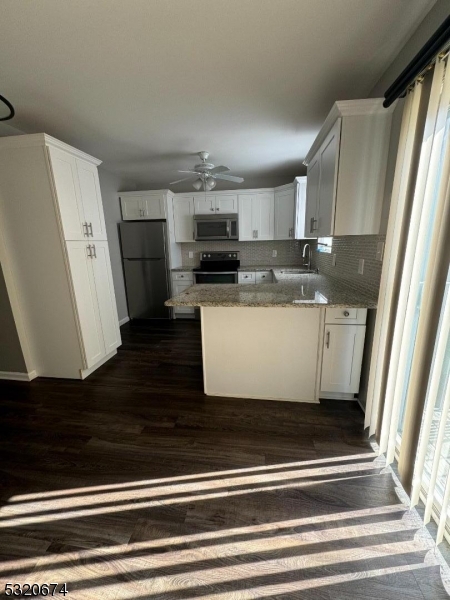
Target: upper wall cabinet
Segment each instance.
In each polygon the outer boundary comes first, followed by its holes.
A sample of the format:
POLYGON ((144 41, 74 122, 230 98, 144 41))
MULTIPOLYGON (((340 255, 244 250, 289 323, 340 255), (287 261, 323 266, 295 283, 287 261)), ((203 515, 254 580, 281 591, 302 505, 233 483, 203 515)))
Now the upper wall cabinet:
POLYGON ((275 190, 274 205, 274 239, 283 240, 293 239, 295 234, 295 195, 294 184, 285 189, 275 190))
POLYGON ((274 239, 274 192, 259 192, 251 193, 239 194, 238 202, 239 210, 239 241, 261 241, 274 239))
POLYGON ((217 214, 232 214, 238 212, 238 198, 237 194, 232 194, 210 195, 200 194, 195 196, 194 197, 194 209, 196 215, 217 214))
POLYGON ((173 199, 174 226, 175 234, 175 242, 194 242, 194 225, 193 221, 194 213, 194 196, 183 196, 177 194, 173 199))
POLYGON ((307 166, 307 190, 305 219, 306 223, 306 236, 322 237, 327 236, 360 235, 379 234, 389 146, 392 109, 383 109, 382 98, 336 102, 326 120, 304 162, 307 166))
POLYGON ((49 146, 48 149, 60 214, 65 240, 81 240, 85 239, 106 240, 107 237, 97 167, 96 165, 75 156, 57 147, 49 146))
POLYGON ((161 191, 156 191, 152 193, 127 192, 120 195, 123 220, 157 220, 166 218, 166 204, 167 192, 161 191))

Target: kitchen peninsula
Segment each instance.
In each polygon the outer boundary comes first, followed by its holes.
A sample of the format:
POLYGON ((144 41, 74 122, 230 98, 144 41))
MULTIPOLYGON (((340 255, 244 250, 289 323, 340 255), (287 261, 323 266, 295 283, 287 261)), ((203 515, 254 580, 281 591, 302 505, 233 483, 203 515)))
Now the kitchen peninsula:
POLYGON ((376 307, 376 299, 341 285, 336 279, 313 273, 300 273, 273 269, 273 283, 263 283, 250 286, 242 284, 202 285, 192 286, 181 294, 167 301, 165 305, 173 307, 201 307, 204 390, 206 395, 254 398, 317 403, 320 397, 351 399, 358 390, 365 333, 366 309, 376 307))

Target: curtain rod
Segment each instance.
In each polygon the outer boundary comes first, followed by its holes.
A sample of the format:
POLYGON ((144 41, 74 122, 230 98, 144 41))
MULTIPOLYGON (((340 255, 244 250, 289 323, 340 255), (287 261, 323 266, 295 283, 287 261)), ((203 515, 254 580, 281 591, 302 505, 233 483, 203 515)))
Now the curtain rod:
POLYGON ((441 25, 420 50, 387 90, 384 95, 385 99, 383 103, 383 107, 387 108, 398 98, 404 94, 408 88, 416 79, 435 59, 440 52, 447 47, 450 42, 450 16, 448 16, 441 25))

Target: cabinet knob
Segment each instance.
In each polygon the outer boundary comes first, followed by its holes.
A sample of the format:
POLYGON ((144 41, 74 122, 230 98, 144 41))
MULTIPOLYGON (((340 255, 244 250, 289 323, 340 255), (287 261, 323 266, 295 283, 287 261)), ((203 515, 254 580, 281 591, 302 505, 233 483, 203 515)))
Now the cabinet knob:
POLYGON ((349 311, 345 310, 343 314, 344 314, 345 317, 348 317, 350 315, 349 311))
POLYGON ((210 211, 214 211, 214 208, 210 208, 210 211))

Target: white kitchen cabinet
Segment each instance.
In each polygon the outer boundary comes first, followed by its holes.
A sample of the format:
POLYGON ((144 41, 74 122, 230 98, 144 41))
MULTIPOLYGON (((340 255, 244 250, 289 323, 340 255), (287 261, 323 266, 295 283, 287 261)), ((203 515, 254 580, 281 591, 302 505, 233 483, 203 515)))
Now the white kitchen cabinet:
POLYGON ((226 194, 220 195, 211 195, 199 194, 194 197, 195 214, 198 215, 223 214, 236 214, 238 211, 237 206, 238 204, 237 195, 226 194))
POLYGON ((106 240, 107 236, 98 173, 97 166, 85 160, 77 158, 76 161, 84 218, 86 223, 90 238, 94 240, 106 240))
POLYGON ((100 316, 91 257, 92 247, 91 242, 75 241, 70 241, 66 244, 74 295, 76 300, 78 317, 83 344, 83 350, 86 368, 89 368, 101 359, 105 354, 105 347, 100 316))
POLYGON ((239 271, 238 274, 238 283, 241 284, 255 284, 256 278, 255 272, 251 272, 251 271, 247 272, 239 271))
POLYGON ((67 252, 73 289, 76 300, 77 310, 82 338, 86 368, 90 368, 105 356, 117 348, 121 342, 112 278, 108 246, 107 242, 101 242, 67 241, 67 252))
POLYGON ((194 211, 195 215, 209 215, 215 213, 215 205, 216 203, 214 195, 206 195, 202 194, 194 197, 194 211))
MULTIPOLYGON (((172 273, 172 283, 173 295, 179 295, 194 284, 192 271, 178 271, 172 273)), ((192 307, 182 307, 178 306, 174 308, 175 316, 182 315, 188 315, 193 316, 196 310, 192 307)))
POLYGON ((173 200, 174 221, 175 235, 175 242, 194 242, 194 223, 193 219, 195 211, 194 210, 194 196, 181 196, 177 195, 173 200))
POLYGON ((166 218, 166 194, 162 192, 161 193, 147 194, 123 193, 120 197, 122 212, 122 216, 123 220, 157 220, 166 218))
POLYGON ((35 134, 0 138, 0 237, 2 241, 2 264, 13 313, 18 327, 27 370, 37 376, 72 378, 84 378, 112 356, 121 342, 108 245, 104 228, 104 221, 97 169, 100 161, 45 134, 35 134))
POLYGON ((274 239, 274 192, 260 192, 252 194, 240 194, 238 199, 239 213, 239 241, 257 241, 270 240, 274 239))
POLYGON ((306 192, 307 194, 307 176, 297 177, 294 182, 295 206, 294 229, 294 239, 307 239, 311 236, 308 232, 306 211, 307 207, 306 192))
POLYGON ((272 271, 257 271, 255 274, 255 279, 256 283, 272 283, 273 281, 273 276, 272 271))
POLYGON ((238 197, 236 193, 236 195, 224 194, 225 195, 216 196, 215 205, 215 209, 216 213, 221 214, 238 214, 238 197))
POLYGON ((379 234, 380 228, 390 136, 390 131, 393 109, 385 109, 382 105, 382 99, 365 99, 339 102, 335 103, 304 162, 307 166, 307 186, 306 231, 307 235, 318 237, 379 234))
POLYGON ((366 328, 364 325, 352 325, 326 324, 324 332, 321 384, 321 392, 343 394, 356 394, 359 390, 359 386, 366 328))
POLYGON ((281 240, 286 240, 293 239, 295 234, 295 191, 293 185, 291 189, 275 191, 274 204, 274 239, 281 240))
POLYGON ((97 169, 96 165, 77 158, 73 155, 57 147, 48 147, 53 176, 55 192, 58 198, 58 203, 65 240, 95 239, 99 240, 106 239, 106 231, 97 169))

